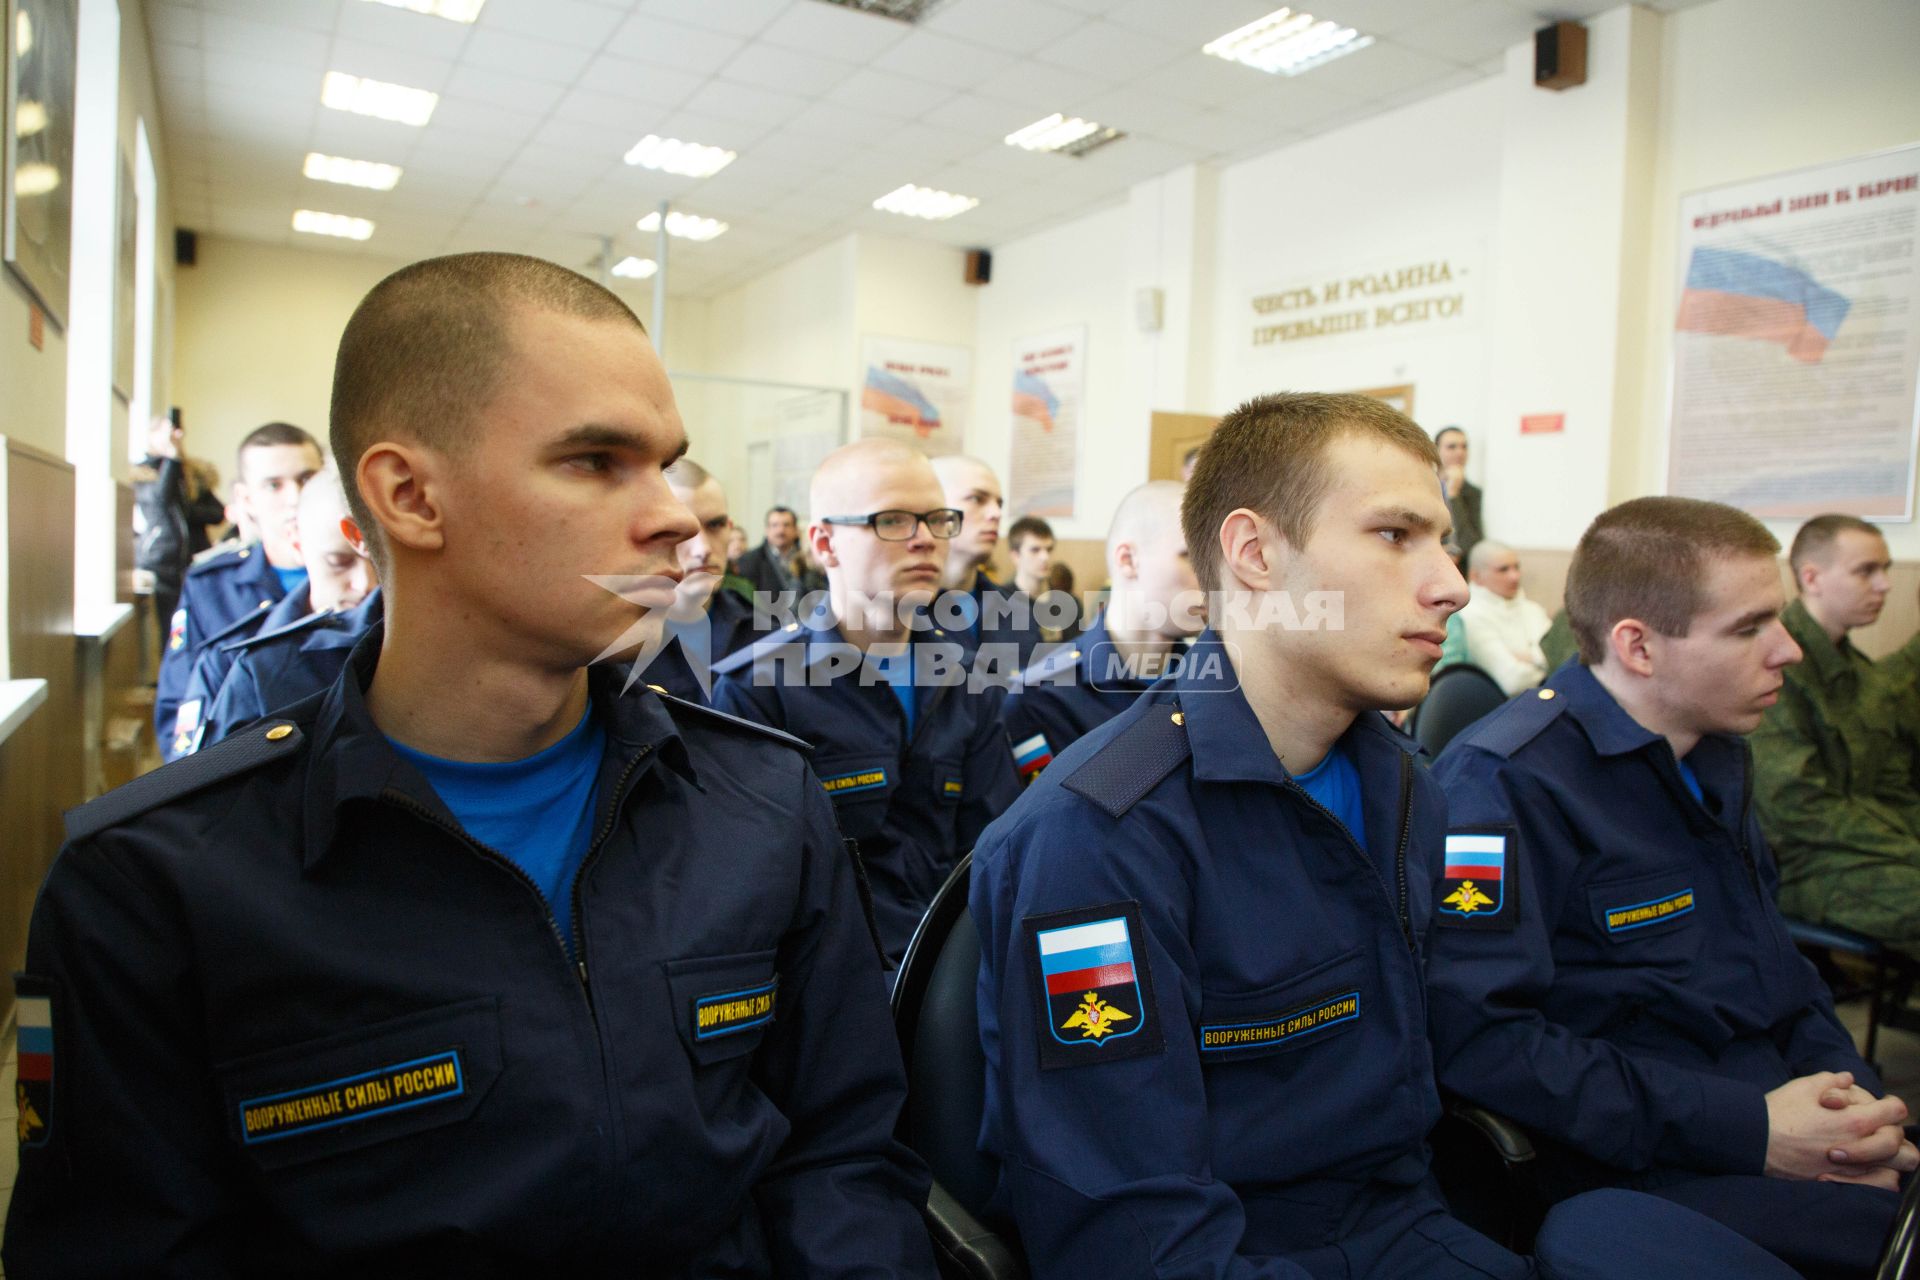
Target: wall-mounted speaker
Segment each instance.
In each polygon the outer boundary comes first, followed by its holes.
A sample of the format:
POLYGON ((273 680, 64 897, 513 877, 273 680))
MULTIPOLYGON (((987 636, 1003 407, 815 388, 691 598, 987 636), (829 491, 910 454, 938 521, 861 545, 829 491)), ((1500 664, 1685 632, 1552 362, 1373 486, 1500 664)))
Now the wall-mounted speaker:
POLYGON ((1560 21, 1538 31, 1535 38, 1535 82, 1537 87, 1558 91, 1584 84, 1587 77, 1588 31, 1582 24, 1574 21, 1560 21))
POLYGON ((181 266, 195 266, 197 255, 197 233, 193 230, 181 228, 176 230, 174 240, 175 263, 181 266))
POLYGON ((983 249, 967 251, 964 278, 968 285, 984 285, 990 282, 991 277, 992 257, 990 251, 983 249))

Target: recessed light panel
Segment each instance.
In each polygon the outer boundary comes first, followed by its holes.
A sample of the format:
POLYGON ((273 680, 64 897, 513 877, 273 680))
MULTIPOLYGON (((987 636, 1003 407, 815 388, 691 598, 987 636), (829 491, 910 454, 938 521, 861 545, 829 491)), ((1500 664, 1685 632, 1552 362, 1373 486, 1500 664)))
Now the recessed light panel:
POLYGON ((320 153, 307 153, 303 167, 304 176, 315 180, 382 191, 392 190, 402 175, 402 169, 392 165, 324 155, 320 153))
POLYGON ((464 24, 471 24, 476 20, 486 0, 371 0, 371 2, 464 24))
POLYGON ((1273 74, 1297 75, 1373 44, 1373 38, 1335 21, 1316 20, 1312 14, 1283 8, 1204 45, 1202 52, 1273 74))
POLYGON ((692 177, 708 177, 730 164, 737 157, 735 152, 718 147, 699 144, 648 134, 626 153, 624 159, 627 164, 692 177))
POLYGON ((425 126, 437 105, 438 95, 429 91, 368 79, 330 70, 323 80, 323 105, 335 109, 415 126, 425 126))
POLYGON ((366 219, 345 215, 302 209, 294 212, 292 219, 292 229, 300 232, 363 241, 368 239, 374 231, 374 223, 366 219))
POLYGON ((657 263, 651 259, 645 259, 634 256, 627 256, 611 268, 611 273, 618 277, 630 279, 646 279, 656 275, 658 268, 657 263))
MULTIPOLYGON (((670 236, 697 241, 710 241, 728 230, 729 224, 723 221, 670 210, 666 218, 666 229, 670 236)), ((660 216, 657 210, 637 221, 636 227, 640 232, 657 233, 660 223, 660 216)))
POLYGON ((943 220, 964 212, 978 205, 978 198, 907 184, 875 200, 871 206, 877 210, 928 220, 943 220))

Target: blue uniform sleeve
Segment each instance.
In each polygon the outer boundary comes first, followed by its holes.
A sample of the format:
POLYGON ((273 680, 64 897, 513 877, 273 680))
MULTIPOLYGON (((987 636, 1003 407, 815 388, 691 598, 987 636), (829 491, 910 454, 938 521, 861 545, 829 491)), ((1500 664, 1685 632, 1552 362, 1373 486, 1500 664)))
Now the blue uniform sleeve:
POLYGON ((788 1139, 755 1190, 778 1274, 814 1277, 935 1277, 935 1266, 921 1212, 930 1182, 921 1161, 892 1137, 907 1088, 889 1012, 883 971, 855 887, 852 860, 839 835, 827 795, 809 770, 801 767, 795 811, 804 817, 806 866, 801 903, 779 959, 779 1008, 759 1064, 758 1082, 792 1125, 788 1139))
POLYGON ((1007 696, 1002 688, 989 687, 968 696, 979 699, 978 720, 965 758, 963 798, 956 816, 956 849, 963 851, 971 849, 987 826, 1010 807, 1021 791, 1001 718, 1001 702, 1007 696))
POLYGON ((1197 1044, 1198 963, 1188 941, 1188 890, 1167 837, 1136 822, 1116 823, 1091 808, 1061 803, 987 832, 975 856, 970 904, 984 951, 977 992, 988 1078, 981 1146, 1002 1163, 998 1199, 1015 1217, 1035 1280, 1151 1276, 1158 1280, 1307 1280, 1305 1272, 1284 1258, 1241 1254, 1246 1214, 1235 1191, 1211 1172, 1208 1100, 1197 1044), (1132 939, 1133 963, 1146 971, 1151 995, 1141 1003, 1162 1047, 1120 1058, 1043 1068, 1041 1039, 1053 1029, 1040 1023, 1039 964, 1029 954, 1028 917, 1133 903, 1143 936, 1132 939))
POLYGON ((40 894, 32 919, 25 974, 49 991, 54 1050, 50 1111, 42 1145, 22 1144, 18 1176, 6 1225, 4 1265, 11 1274, 56 1277, 151 1275, 238 1275, 223 1250, 244 1235, 241 1204, 206 1062, 191 1048, 204 1040, 190 967, 194 952, 165 885, 141 873, 141 863, 122 847, 137 837, 116 829, 62 852, 40 894))
POLYGON ((264 716, 268 710, 262 704, 254 664, 244 652, 236 656, 205 714, 205 727, 200 744, 201 748, 210 746, 231 735, 236 729, 264 716))
POLYGON ((1553 1137, 1608 1164, 1631 1170, 1669 1164, 1715 1173, 1762 1173, 1769 1132, 1763 1091, 1754 1086, 1643 1055, 1631 1055, 1603 1040, 1573 1035, 1541 1012, 1554 983, 1553 928, 1565 910, 1581 844, 1540 782, 1484 750, 1458 746, 1444 755, 1434 770, 1447 794, 1451 827, 1511 827, 1516 838, 1507 858, 1518 882, 1517 923, 1511 930, 1434 928, 1429 934, 1430 1019, 1438 1072, 1443 1088, 1553 1137))
POLYGON ((173 735, 178 708, 185 697, 193 666, 206 633, 196 620, 204 611, 194 608, 197 593, 195 580, 190 574, 182 588, 174 618, 158 620, 162 630, 162 655, 158 671, 154 717, 157 740, 164 756, 173 735))
POLYGON ((219 691, 230 668, 232 656, 223 652, 216 646, 204 646, 194 662, 173 722, 169 724, 167 739, 161 742, 161 754, 167 763, 193 753, 217 740, 209 736, 205 727, 219 691))

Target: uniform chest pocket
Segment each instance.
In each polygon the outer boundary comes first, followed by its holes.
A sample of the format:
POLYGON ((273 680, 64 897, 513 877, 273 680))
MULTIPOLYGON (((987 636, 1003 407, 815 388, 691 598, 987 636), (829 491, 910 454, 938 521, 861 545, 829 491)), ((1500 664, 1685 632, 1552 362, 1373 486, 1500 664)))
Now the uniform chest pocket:
POLYGON ((1590 885, 1588 893, 1592 923, 1602 940, 1621 946, 1642 947, 1678 958, 1685 952, 1685 943, 1696 920, 1695 891, 1691 877, 1670 872, 1601 882, 1590 885))
POLYGON ((1198 1041, 1202 1063, 1221 1062, 1306 1049, 1352 1032, 1370 1012, 1366 957, 1356 948, 1270 986, 1246 992, 1203 991, 1198 1041))
POLYGON ((880 832, 891 797, 901 782, 898 762, 887 754, 840 754, 816 758, 813 763, 815 773, 834 805, 837 820, 844 834, 857 840, 869 838, 880 832))
POLYGON ((467 1120, 477 1109, 501 1073, 502 1051, 497 999, 490 996, 438 1008, 227 1062, 214 1068, 232 1137, 259 1168, 275 1169, 358 1149, 467 1120))
POLYGON ((708 1064, 749 1054, 760 1044, 777 1015, 779 981, 773 949, 735 955, 681 959, 666 962, 664 968, 670 992, 670 1004, 683 1044, 697 1063, 708 1064))

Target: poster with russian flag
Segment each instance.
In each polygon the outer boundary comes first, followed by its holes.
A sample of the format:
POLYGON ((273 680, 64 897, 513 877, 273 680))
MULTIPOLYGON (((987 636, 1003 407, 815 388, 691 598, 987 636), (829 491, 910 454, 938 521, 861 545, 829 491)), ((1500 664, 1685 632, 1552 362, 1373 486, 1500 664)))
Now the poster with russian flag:
POLYGON ((971 398, 972 353, 970 348, 881 337, 865 337, 862 346, 862 375, 859 397, 860 436, 879 436, 902 440, 931 456, 961 452, 964 448, 967 413, 971 398))
POLYGON ((1794 519, 1831 511, 1896 522, 1912 519, 1916 445, 1920 440, 1920 144, 1695 193, 1682 198, 1672 339, 1668 492, 1723 502, 1767 518, 1794 519))
POLYGON ((1085 387, 1086 326, 1074 326, 1014 342, 1011 399, 1012 424, 1008 504, 1011 514, 1053 518, 1070 517, 1075 514, 1078 449, 1085 387))

